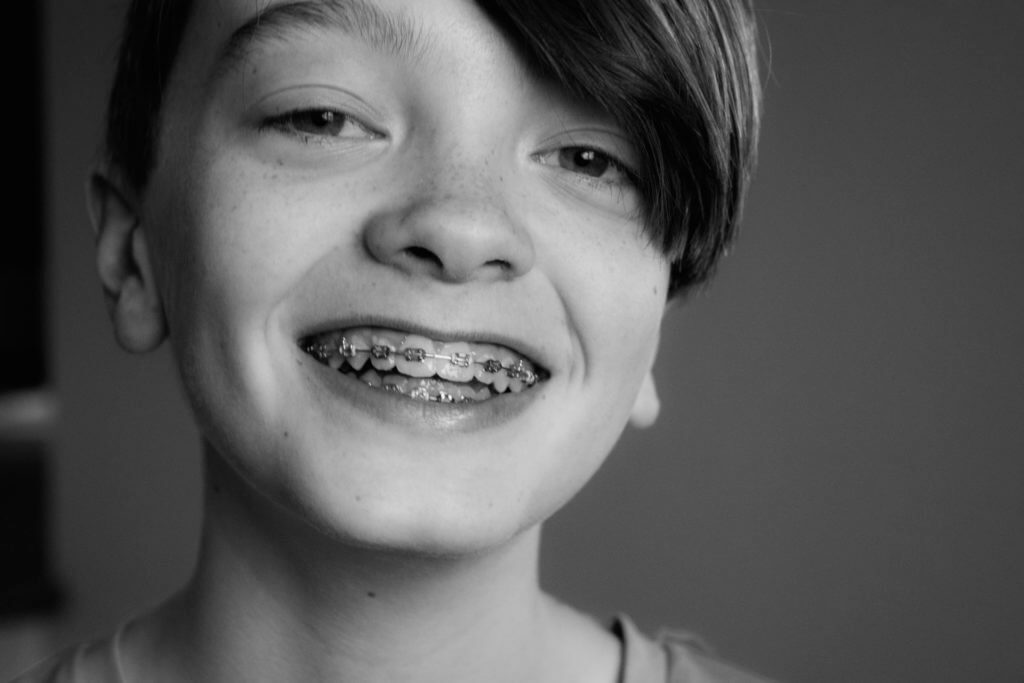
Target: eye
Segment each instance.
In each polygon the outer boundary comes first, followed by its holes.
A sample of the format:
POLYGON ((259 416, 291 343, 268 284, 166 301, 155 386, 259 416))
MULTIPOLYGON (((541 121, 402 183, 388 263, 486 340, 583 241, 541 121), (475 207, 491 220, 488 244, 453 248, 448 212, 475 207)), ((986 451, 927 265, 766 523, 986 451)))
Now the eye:
POLYGON ((633 173, 627 166, 610 155, 596 148, 581 146, 568 146, 542 153, 537 156, 540 162, 547 165, 556 165, 568 171, 588 177, 604 184, 617 185, 631 185, 633 181, 633 173))
POLYGON ((382 135, 374 131, 357 119, 339 111, 328 109, 303 109, 291 111, 269 118, 261 125, 261 129, 270 128, 298 138, 304 143, 319 142, 328 143, 335 140, 369 140, 378 138, 382 135))

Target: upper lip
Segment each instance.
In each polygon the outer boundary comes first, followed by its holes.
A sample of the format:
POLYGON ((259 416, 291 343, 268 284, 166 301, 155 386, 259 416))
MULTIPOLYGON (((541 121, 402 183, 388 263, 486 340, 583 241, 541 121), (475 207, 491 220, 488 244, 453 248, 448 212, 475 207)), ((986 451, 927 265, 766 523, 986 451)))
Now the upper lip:
POLYGON ((524 338, 503 333, 467 328, 463 329, 453 328, 444 330, 410 320, 377 316, 354 316, 354 317, 325 320, 305 328, 298 336, 299 340, 327 332, 364 327, 390 329, 406 333, 419 335, 440 342, 464 342, 501 345, 509 349, 532 363, 536 369, 551 374, 551 358, 537 345, 524 338))

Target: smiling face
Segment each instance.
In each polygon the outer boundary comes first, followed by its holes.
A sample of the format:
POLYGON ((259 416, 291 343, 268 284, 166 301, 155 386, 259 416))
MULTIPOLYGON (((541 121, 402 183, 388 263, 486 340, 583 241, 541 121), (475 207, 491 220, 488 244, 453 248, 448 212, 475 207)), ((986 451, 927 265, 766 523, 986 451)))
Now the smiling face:
MULTIPOLYGON (((290 3, 222 0, 196 3, 165 98, 157 164, 137 208, 136 252, 153 267, 152 295, 162 311, 189 398, 206 441, 256 489, 335 536, 355 543, 426 552, 468 552, 494 546, 543 519, 573 496, 603 460, 622 431, 653 362, 668 280, 668 262, 642 233, 639 199, 630 179, 637 155, 612 119, 533 76, 513 48, 474 4, 461 0, 290 3)), ((152 325, 153 309, 114 317, 122 339, 132 337, 131 326, 152 325)))

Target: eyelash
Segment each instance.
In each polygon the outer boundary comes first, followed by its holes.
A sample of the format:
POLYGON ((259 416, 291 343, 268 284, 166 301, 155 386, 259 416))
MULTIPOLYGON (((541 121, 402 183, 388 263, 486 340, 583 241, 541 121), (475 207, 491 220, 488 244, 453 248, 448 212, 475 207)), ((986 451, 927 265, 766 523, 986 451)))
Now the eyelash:
POLYGON ((580 177, 582 181, 599 187, 610 186, 635 186, 636 172, 629 166, 616 157, 598 148, 584 145, 573 145, 553 149, 536 155, 537 160, 541 163, 547 165, 552 165, 548 158, 557 154, 556 164, 580 177), (570 169, 561 164, 569 158, 572 163, 605 164, 600 175, 591 175, 587 173, 570 169), (605 170, 613 170, 622 177, 617 180, 608 180, 603 178, 605 170), (579 159, 577 155, 585 155, 590 158, 579 159))
MULTIPOLYGON (((332 140, 347 139, 373 140, 384 136, 354 117, 339 110, 324 108, 306 108, 291 110, 265 119, 259 126, 260 133, 270 129, 295 137, 305 144, 330 144, 332 140), (300 123, 326 127, 335 126, 339 132, 316 130, 303 130, 300 123), (350 124, 356 126, 361 133, 356 136, 345 136, 340 133, 350 124), (305 121, 300 121, 304 117, 316 117, 305 121)), ((620 186, 635 186, 636 174, 632 168, 613 155, 598 148, 584 145, 571 145, 556 148, 536 154, 535 159, 545 165, 557 165, 579 177, 582 182, 597 187, 620 186), (583 171, 575 171, 562 163, 602 165, 600 175, 591 175, 583 171), (608 180, 603 177, 608 169, 620 174, 620 179, 608 180), (553 156, 557 157, 553 164, 551 160, 553 156)))
POLYGON ((317 143, 328 144, 330 140, 349 139, 377 139, 384 136, 356 118, 341 111, 325 108, 309 108, 292 110, 266 118, 259 126, 260 133, 270 129, 295 137, 305 144, 317 143), (311 117, 305 123, 311 123, 315 126, 337 126, 338 133, 304 130, 299 124, 302 117, 311 117), (359 128, 360 134, 355 136, 340 134, 349 123, 359 128))

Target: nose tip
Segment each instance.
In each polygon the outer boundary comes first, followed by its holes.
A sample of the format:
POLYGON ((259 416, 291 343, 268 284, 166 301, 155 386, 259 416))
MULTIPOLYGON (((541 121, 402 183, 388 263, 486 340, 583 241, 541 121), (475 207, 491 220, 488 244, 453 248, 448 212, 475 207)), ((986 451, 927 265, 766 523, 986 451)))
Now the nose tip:
POLYGON ((515 279, 532 269, 534 258, 533 246, 527 233, 514 220, 494 196, 465 196, 449 193, 444 195, 421 197, 410 202, 402 209, 382 213, 370 220, 365 233, 366 248, 375 259, 411 275, 420 275, 451 283, 479 280, 494 281, 515 279))

